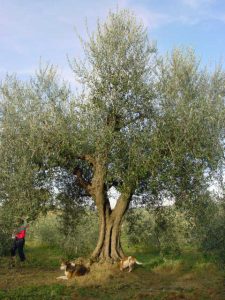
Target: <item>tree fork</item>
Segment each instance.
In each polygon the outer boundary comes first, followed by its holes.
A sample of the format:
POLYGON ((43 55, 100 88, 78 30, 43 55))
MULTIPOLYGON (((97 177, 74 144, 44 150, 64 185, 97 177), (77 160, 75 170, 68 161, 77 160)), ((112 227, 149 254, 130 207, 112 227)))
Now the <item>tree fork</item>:
POLYGON ((87 182, 83 177, 82 169, 78 168, 74 168, 74 175, 76 175, 78 182, 89 194, 94 200, 97 207, 98 212, 99 224, 99 231, 97 244, 91 256, 92 260, 96 261, 97 260, 109 261, 113 262, 118 260, 124 256, 120 241, 120 234, 122 219, 127 209, 131 199, 132 193, 129 187, 121 194, 114 209, 115 210, 111 210, 109 200, 107 194, 106 187, 104 183, 104 178, 106 170, 103 162, 98 160, 99 161, 95 161, 94 174, 91 182, 87 182))
POLYGON ((122 249, 120 240, 120 236, 122 221, 124 215, 128 207, 129 203, 131 199, 131 194, 127 195, 128 194, 122 194, 119 198, 116 206, 114 210, 111 210, 107 196, 105 199, 105 206, 97 205, 99 216, 99 236, 97 245, 92 255, 92 260, 100 260, 113 262, 117 261, 123 257, 124 257, 124 253, 122 249))

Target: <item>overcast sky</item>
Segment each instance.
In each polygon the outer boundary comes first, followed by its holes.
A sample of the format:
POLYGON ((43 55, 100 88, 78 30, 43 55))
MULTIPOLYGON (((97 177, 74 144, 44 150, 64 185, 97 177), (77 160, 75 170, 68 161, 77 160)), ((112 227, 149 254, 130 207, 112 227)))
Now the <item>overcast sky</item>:
POLYGON ((17 73, 20 78, 26 78, 33 73, 38 66, 40 61, 53 63, 58 66, 64 78, 73 82, 72 74, 68 66, 67 57, 80 56, 82 50, 76 37, 74 27, 82 36, 85 31, 85 19, 87 19, 90 30, 94 30, 97 18, 104 20, 109 10, 118 8, 129 8, 135 12, 138 17, 142 19, 149 32, 149 37, 156 41, 160 54, 169 51, 175 46, 190 46, 195 48, 197 54, 202 58, 203 64, 208 64, 212 66, 216 63, 225 59, 225 0, 142 0, 138 1, 126 0, 99 0, 93 1, 87 0, 0 0, 0 79, 4 78, 6 73, 17 73))

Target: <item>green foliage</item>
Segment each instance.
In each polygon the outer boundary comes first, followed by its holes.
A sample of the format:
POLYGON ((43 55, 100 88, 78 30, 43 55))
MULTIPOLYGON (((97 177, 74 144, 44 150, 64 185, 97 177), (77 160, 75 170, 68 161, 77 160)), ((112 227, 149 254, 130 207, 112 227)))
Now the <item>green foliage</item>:
POLYGON ((150 247, 154 248, 155 238, 154 233, 155 223, 154 216, 144 209, 130 209, 127 214, 125 220, 122 231, 123 233, 123 239, 127 239, 128 246, 131 247, 134 245, 137 245, 151 248, 150 247))
POLYGON ((213 254, 214 260, 224 266, 224 246, 225 248, 224 234, 225 226, 224 221, 225 217, 224 200, 220 199, 214 198, 207 191, 201 195, 187 199, 183 202, 172 206, 161 206, 153 208, 147 210, 142 208, 131 209, 127 214, 123 228, 123 239, 127 244, 129 248, 135 245, 139 248, 143 249, 147 248, 151 251, 155 251, 160 252, 163 256, 168 254, 175 256, 191 247, 207 254, 213 254))
POLYGON ((59 223, 57 219, 57 215, 58 214, 49 212, 47 216, 43 215, 44 216, 39 216, 37 220, 30 225, 28 232, 28 239, 29 239, 38 244, 44 244, 54 246, 59 246, 60 242, 61 242, 59 230, 59 223))
MULTIPOLYGON (((47 69, 43 69, 38 72, 35 78, 31 79, 29 83, 25 83, 21 82, 14 77, 7 77, 1 87, 1 137, 0 149, 1 155, 1 178, 0 182, 1 186, 1 202, 12 207, 15 214, 20 215, 29 214, 31 218, 35 218, 40 210, 45 208, 49 203, 49 193, 50 189, 49 184, 50 170, 44 166, 49 150, 46 144, 46 140, 53 140, 56 135, 56 126, 52 132, 50 124, 59 125, 60 119, 53 116, 53 111, 57 110, 53 102, 47 110, 46 99, 54 99, 55 103, 59 103, 59 98, 63 100, 67 92, 66 87, 58 88, 55 77, 55 71, 51 66, 47 69), (48 122, 49 127, 47 128, 46 122, 48 122)), ((47 161, 50 162, 50 156, 47 161)), ((56 152, 56 146, 54 146, 56 152)))
POLYGON ((4 255, 8 255, 9 253, 10 247, 12 242, 9 237, 10 235, 10 233, 9 232, 5 232, 4 227, 1 227, 0 232, 1 237, 0 246, 0 256, 4 255))
POLYGON ((40 245, 44 244, 45 245, 53 248, 57 248, 61 249, 62 256, 67 257, 73 257, 87 255, 90 253, 97 239, 98 229, 97 218, 96 213, 88 210, 89 211, 84 211, 78 215, 75 211, 72 211, 72 216, 68 214, 66 217, 70 222, 65 223, 63 214, 61 212, 57 213, 48 213, 47 216, 40 216, 36 221, 32 223, 28 231, 28 240, 33 243, 40 245))
POLYGON ((127 241, 129 247, 133 247, 133 245, 137 245, 137 248, 149 249, 149 251, 155 251, 160 253, 163 255, 169 254, 176 255, 180 253, 190 242, 191 238, 190 225, 184 213, 182 213, 173 206, 169 207, 160 207, 149 210, 143 209, 145 208, 131 209, 127 214, 123 229, 123 239, 127 241))
POLYGON ((182 243, 184 240, 181 224, 181 219, 179 215, 173 207, 159 207, 156 209, 155 216, 155 231, 156 239, 158 243, 159 251, 164 254, 177 254, 181 251, 182 245, 183 247, 182 243))
POLYGON ((153 133, 152 141, 153 143, 151 147, 158 150, 151 159, 153 166, 154 177, 149 188, 154 192, 155 189, 159 194, 164 190, 171 192, 177 199, 181 194, 186 193, 189 195, 194 194, 197 196, 207 186, 207 177, 210 178, 212 171, 217 169, 224 150, 223 142, 224 132, 224 103, 223 98, 224 72, 219 68, 215 70, 212 74, 208 73, 206 69, 201 70, 193 50, 175 49, 172 54, 162 59, 159 65, 159 81, 157 85, 157 90, 159 101, 158 103, 159 107, 156 119, 156 129, 153 133), (218 84, 221 86, 217 88, 218 84))
POLYGON ((98 220, 96 212, 88 209, 81 214, 75 216, 74 213, 70 214, 69 213, 65 216, 71 219, 71 215, 75 217, 74 221, 68 223, 61 222, 61 232, 64 236, 63 241, 63 248, 65 253, 69 256, 80 255, 82 256, 89 255, 93 249, 93 245, 95 245, 97 241, 98 233, 98 220), (78 220, 75 218, 78 217, 78 220))
POLYGON ((10 216, 5 214, 4 210, 0 207, 0 247, 0 256, 9 254, 10 248, 12 243, 12 239, 11 238, 13 229, 12 226, 12 219, 9 217, 10 216))
POLYGON ((1 131, 0 135, 1 173, 1 201, 13 203, 14 211, 28 211, 34 219, 36 212, 50 204, 55 174, 66 169, 69 177, 79 158, 88 154, 105 162, 105 182, 119 182, 125 185, 131 185, 133 190, 140 187, 141 180, 147 179, 149 191, 158 199, 163 189, 176 195, 183 191, 198 192, 205 184, 205 171, 215 170, 223 154, 222 140, 224 132, 224 87, 225 78, 223 70, 218 68, 213 74, 201 69, 193 51, 177 49, 165 58, 157 58, 155 47, 148 40, 147 32, 129 11, 123 10, 116 13, 110 13, 105 23, 99 24, 96 32, 89 35, 89 41, 82 41, 86 57, 86 64, 74 60, 70 62, 76 78, 83 84, 83 93, 74 97, 65 84, 58 80, 56 71, 52 66, 42 67, 29 82, 24 83, 13 77, 7 77, 1 87, 1 131))
POLYGON ((210 203, 210 206, 214 208, 205 213, 206 217, 205 219, 201 218, 198 225, 202 233, 201 239, 201 249, 207 253, 212 252, 216 258, 224 268, 225 258, 225 207, 223 201, 219 201, 219 203, 210 203))
MULTIPOLYGON (((107 189, 113 185, 122 192, 128 190, 133 194, 138 193, 148 195, 144 198, 146 202, 160 203, 166 196, 172 196, 178 203, 197 199, 208 186, 208 182, 222 164, 224 159, 224 130, 225 118, 224 95, 225 75, 222 67, 210 72, 200 66, 193 50, 176 49, 165 57, 160 57, 155 48, 148 38, 147 31, 131 12, 124 9, 115 13, 110 12, 105 22, 97 26, 96 32, 90 33, 88 41, 81 40, 84 49, 85 61, 71 60, 71 66, 75 76, 82 86, 82 92, 76 95, 70 91, 66 83, 60 81, 53 66, 41 67, 28 82, 22 82, 14 76, 7 76, 0 88, 0 203, 11 220, 18 216, 28 215, 33 220, 41 213, 52 209, 55 205, 64 210, 63 221, 66 238, 64 242, 69 252, 80 247, 88 251, 96 236, 96 216, 88 212, 80 213, 82 202, 87 204, 86 186, 91 185, 94 173, 101 172, 95 183, 96 187, 102 187, 102 193, 107 194, 107 189), (78 165, 81 170, 83 189, 78 188, 79 180, 75 180, 74 171, 78 165), (89 243, 82 238, 88 230, 93 236, 89 243), (56 186, 60 195, 56 198, 56 186)), ((161 250, 169 251, 179 248, 177 225, 175 219, 179 218, 174 210, 164 209, 154 217, 155 229, 154 234, 161 250)), ((150 231, 153 227, 151 219, 143 216, 139 224, 140 228, 146 227, 150 231)), ((132 225, 139 236, 139 242, 150 234, 142 235, 136 225, 132 225)), ((40 225, 39 230, 44 239, 51 236, 40 225)), ((50 227, 52 234, 52 242, 56 239, 58 233, 54 232, 54 226, 50 227)), ((134 221, 139 222, 138 215, 134 221)))

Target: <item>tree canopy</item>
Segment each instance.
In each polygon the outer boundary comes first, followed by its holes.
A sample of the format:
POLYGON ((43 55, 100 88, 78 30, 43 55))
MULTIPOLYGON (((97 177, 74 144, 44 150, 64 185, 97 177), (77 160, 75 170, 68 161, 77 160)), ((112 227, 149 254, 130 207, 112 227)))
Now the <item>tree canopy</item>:
POLYGON ((119 239, 119 233, 123 217, 134 194, 148 192, 147 201, 160 201, 166 194, 179 199, 184 195, 192 193, 196 195, 207 186, 207 179, 221 166, 224 156, 224 120, 225 75, 223 69, 218 67, 213 71, 202 68, 192 49, 176 49, 165 57, 159 55, 155 46, 148 38, 148 32, 132 13, 126 10, 110 12, 106 21, 98 24, 95 32, 90 34, 88 41, 81 40, 84 52, 84 60, 72 59, 70 63, 76 79, 82 86, 79 93, 72 92, 66 83, 59 80, 56 69, 51 66, 41 67, 29 82, 22 82, 14 76, 8 76, 1 86, 0 111, 1 115, 0 150, 1 155, 0 200, 4 205, 8 203, 23 214, 29 210, 34 218, 37 211, 49 205, 56 185, 63 191, 65 176, 72 186, 81 189, 83 195, 92 197, 99 212, 99 240, 92 257, 117 259, 123 255, 119 239), (110 207, 107 192, 114 185, 121 193, 114 211, 110 207))

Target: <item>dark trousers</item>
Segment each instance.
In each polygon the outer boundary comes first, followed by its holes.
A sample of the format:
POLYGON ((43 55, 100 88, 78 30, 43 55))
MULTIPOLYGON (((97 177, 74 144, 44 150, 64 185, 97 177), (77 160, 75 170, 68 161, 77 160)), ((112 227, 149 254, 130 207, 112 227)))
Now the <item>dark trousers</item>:
POLYGON ((24 248, 25 240, 26 239, 16 239, 18 238, 14 239, 13 244, 11 250, 11 255, 13 258, 16 254, 17 249, 18 249, 18 253, 21 261, 24 261, 26 259, 25 256, 23 249, 24 248))

